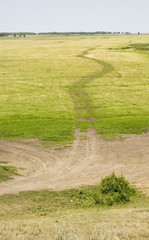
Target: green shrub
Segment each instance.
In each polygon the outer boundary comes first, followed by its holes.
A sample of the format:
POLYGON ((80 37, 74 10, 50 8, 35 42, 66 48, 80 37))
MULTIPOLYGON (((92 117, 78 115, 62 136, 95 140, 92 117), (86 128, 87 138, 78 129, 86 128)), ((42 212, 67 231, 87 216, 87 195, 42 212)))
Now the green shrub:
POLYGON ((129 182, 126 180, 124 176, 116 176, 115 173, 112 173, 112 175, 108 176, 103 179, 102 178, 101 184, 99 188, 99 191, 96 191, 96 193, 94 195, 95 204, 100 204, 112 206, 114 203, 124 202, 122 203, 128 202, 130 201, 130 197, 136 194, 136 190, 134 187, 130 186, 129 182))

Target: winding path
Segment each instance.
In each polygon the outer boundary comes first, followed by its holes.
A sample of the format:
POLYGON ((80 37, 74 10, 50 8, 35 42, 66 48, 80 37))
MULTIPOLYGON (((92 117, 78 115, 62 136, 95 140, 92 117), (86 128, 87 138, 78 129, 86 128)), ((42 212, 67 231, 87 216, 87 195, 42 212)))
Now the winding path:
POLYGON ((79 129, 80 123, 80 122, 85 121, 89 121, 90 123, 90 127, 92 127, 92 123, 95 119, 96 120, 93 115, 92 109, 95 107, 91 105, 91 101, 90 97, 84 89, 88 82, 95 80, 93 79, 101 78, 106 74, 114 70, 114 67, 110 64, 95 58, 87 56, 89 55, 91 51, 96 50, 96 48, 89 48, 88 50, 84 51, 79 55, 77 57, 90 60, 96 62, 100 66, 99 70, 94 73, 91 74, 84 77, 80 80, 76 82, 75 83, 74 85, 70 87, 69 92, 72 99, 74 103, 76 112, 77 112, 78 123, 77 125, 79 129), (86 115, 87 116, 86 118, 82 117, 82 116, 86 115), (101 68, 102 65, 102 70, 101 68))
POLYGON ((90 99, 84 88, 87 83, 92 80, 101 77, 114 70, 113 66, 100 60, 88 57, 89 52, 95 49, 90 49, 77 56, 82 58, 97 62, 103 68, 99 72, 82 79, 70 87, 69 91, 74 103, 78 118, 78 127, 75 131, 75 139, 70 148, 66 148, 59 150, 52 148, 45 148, 37 139, 29 140, 22 140, 15 142, 3 140, 0 140, 0 161, 8 161, 10 165, 16 166, 19 170, 22 176, 17 176, 12 180, 0 183, 0 195, 11 193, 18 193, 22 191, 48 189, 59 190, 86 185, 96 184, 100 182, 101 178, 109 174, 114 171, 118 174, 123 174, 133 183, 137 185, 146 192, 149 192, 149 179, 148 175, 149 169, 149 149, 148 145, 149 139, 149 134, 135 135, 129 135, 128 138, 122 141, 118 140, 106 140, 97 135, 92 126, 92 121, 94 121, 90 99), (90 122, 90 127, 87 133, 80 132, 79 126, 81 121, 85 121, 87 120, 90 122), (82 109, 86 111, 87 119, 82 118, 82 109), (38 147, 33 146, 36 144, 38 147))

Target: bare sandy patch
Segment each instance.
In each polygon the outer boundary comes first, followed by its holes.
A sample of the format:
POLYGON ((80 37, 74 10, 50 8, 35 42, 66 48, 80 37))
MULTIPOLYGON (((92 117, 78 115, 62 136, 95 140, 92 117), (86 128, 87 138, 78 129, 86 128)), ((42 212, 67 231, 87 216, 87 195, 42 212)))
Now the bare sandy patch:
POLYGON ((46 148, 41 143, 41 142, 35 139, 18 141, 17 142, 4 140, 0 140, 0 161, 8 161, 10 165, 17 167, 22 176, 15 176, 14 179, 9 181, 0 183, 0 195, 11 193, 18 193, 22 191, 48 189, 59 190, 82 186, 85 185, 91 185, 99 183, 102 177, 111 174, 113 171, 117 174, 123 174, 128 180, 146 193, 149 193, 149 133, 140 135, 123 135, 128 138, 121 140, 116 139, 114 140, 107 140, 102 138, 102 136, 96 134, 94 129, 92 127, 87 133, 83 133, 77 128, 75 133, 76 139, 70 147, 57 150, 52 147, 46 148), (38 143, 38 147, 33 146, 38 143))

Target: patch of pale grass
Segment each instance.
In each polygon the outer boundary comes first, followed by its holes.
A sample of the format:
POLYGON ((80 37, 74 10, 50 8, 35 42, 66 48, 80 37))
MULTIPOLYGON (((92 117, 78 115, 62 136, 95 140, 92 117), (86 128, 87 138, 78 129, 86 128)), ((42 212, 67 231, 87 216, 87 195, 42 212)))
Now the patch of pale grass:
POLYGON ((67 230, 67 225, 64 222, 62 226, 58 227, 55 223, 52 230, 50 224, 41 221, 33 223, 32 221, 9 221, 7 224, 3 223, 0 227, 0 239, 5 240, 33 240, 39 239, 46 240, 50 239, 65 240, 86 240, 84 239, 94 240, 98 239, 103 240, 118 240, 123 239, 127 240, 131 239, 130 237, 130 233, 128 232, 122 232, 122 230, 118 228, 118 226, 113 227, 109 227, 106 225, 98 225, 94 227, 94 229, 87 232, 82 232, 82 229, 78 228, 74 228, 72 224, 67 230))
POLYGON ((66 210, 66 211, 52 213, 48 216, 41 215, 41 216, 28 217, 16 219, 6 220, 1 221, 0 226, 0 239, 3 240, 53 240, 121 240, 147 240, 149 235, 149 213, 148 209, 134 208, 127 209, 123 208, 124 209, 101 209, 100 208, 98 212, 97 209, 83 210, 66 210))

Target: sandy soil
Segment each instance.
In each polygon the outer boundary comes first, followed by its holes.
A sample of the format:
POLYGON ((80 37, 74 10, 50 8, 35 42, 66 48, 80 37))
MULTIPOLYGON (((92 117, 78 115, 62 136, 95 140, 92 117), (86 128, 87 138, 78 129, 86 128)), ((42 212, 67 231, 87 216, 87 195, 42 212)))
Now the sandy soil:
POLYGON ((39 147, 34 146, 35 142, 39 144, 38 140, 31 141, 27 140, 17 141, 18 142, 10 141, 0 140, 0 161, 8 161, 10 165, 16 166, 18 168, 25 168, 18 171, 23 175, 21 176, 15 176, 13 180, 0 183, 0 195, 11 193, 18 193, 21 191, 45 189, 50 189, 59 190, 86 185, 90 185, 99 183, 102 177, 111 174, 113 170, 117 174, 121 174, 125 175, 127 179, 145 192, 149 194, 149 133, 140 135, 125 135, 126 139, 120 140, 107 140, 96 134, 94 129, 91 128, 87 133, 81 133, 78 128, 75 133, 76 138, 71 147, 58 150, 51 148, 45 148, 41 143, 39 147), (32 141, 32 145, 28 143, 32 141))

